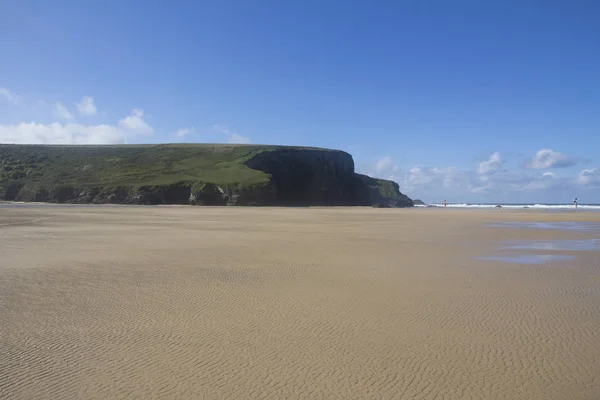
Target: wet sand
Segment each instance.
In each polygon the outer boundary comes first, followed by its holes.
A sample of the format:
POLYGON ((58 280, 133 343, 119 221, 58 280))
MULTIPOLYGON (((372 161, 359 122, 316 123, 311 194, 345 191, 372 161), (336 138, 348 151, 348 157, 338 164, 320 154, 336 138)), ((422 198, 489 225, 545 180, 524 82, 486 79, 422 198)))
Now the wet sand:
POLYGON ((600 221, 600 213, 489 210, 333 208, 329 209, 141 207, 0 207, 0 399, 126 399, 175 398, 242 399, 600 399, 600 251, 544 250, 543 254, 570 255, 577 258, 530 265, 481 260, 476 257, 540 253, 531 249, 502 249, 498 242, 520 240, 583 240, 600 238, 600 232, 487 226, 498 222, 600 221))

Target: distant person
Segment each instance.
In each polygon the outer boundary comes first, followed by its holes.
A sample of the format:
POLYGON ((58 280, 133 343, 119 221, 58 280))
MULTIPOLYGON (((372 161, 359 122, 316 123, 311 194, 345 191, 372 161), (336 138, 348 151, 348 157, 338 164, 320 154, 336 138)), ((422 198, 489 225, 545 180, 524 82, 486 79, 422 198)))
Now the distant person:
POLYGON ((578 206, 578 200, 579 199, 575 198, 574 203, 575 208, 579 207, 578 206))
POLYGON ((447 203, 445 199, 443 202, 444 203, 444 207, 446 207, 447 203))

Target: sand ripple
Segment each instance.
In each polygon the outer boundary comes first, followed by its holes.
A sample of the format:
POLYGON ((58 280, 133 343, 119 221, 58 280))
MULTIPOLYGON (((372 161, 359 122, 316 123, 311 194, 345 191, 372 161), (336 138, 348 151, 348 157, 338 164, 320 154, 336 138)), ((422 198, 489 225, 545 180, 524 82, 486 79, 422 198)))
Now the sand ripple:
MULTIPOLYGON (((496 214, 459 211, 344 209, 90 208, 75 209, 0 209, 0 399, 150 399, 154 398, 281 399, 600 399, 600 281, 598 252, 577 253, 576 261, 557 262, 551 265, 508 265, 474 259, 498 238, 488 239, 482 223, 498 223, 496 214)), ((504 240, 540 232, 520 233, 506 227, 504 240)), ((582 233, 552 231, 551 235, 578 235, 582 233)), ((502 213, 501 218, 519 218, 519 214, 502 213)))

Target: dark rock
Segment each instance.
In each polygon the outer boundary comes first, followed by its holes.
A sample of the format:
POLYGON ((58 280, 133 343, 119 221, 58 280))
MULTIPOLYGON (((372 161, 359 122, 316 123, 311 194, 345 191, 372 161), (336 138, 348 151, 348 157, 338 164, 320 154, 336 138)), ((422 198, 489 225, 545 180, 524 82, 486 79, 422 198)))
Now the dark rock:
POLYGON ((271 175, 274 188, 274 203, 279 205, 292 206, 369 206, 377 203, 388 204, 393 207, 409 207, 414 206, 412 200, 400 193, 398 183, 377 179, 355 173, 353 158, 347 153, 339 151, 280 149, 260 153, 245 163, 247 167, 263 171, 271 175))
POLYGON ((37 189, 33 192, 33 201, 36 202, 48 202, 49 200, 49 194, 47 189, 42 187, 37 189))
POLYGON ((6 186, 2 192, 0 192, 1 197, 0 198, 7 201, 13 201, 17 199, 19 195, 19 194, 24 186, 24 184, 20 182, 11 182, 6 186))
POLYGON ((154 205, 163 204, 189 204, 191 189, 189 185, 181 184, 176 184, 172 185, 141 186, 130 197, 130 202, 133 204, 154 205))
POLYGON ((226 200, 224 199, 223 192, 217 185, 210 183, 201 183, 192 188, 191 193, 189 197, 189 203, 193 205, 220 206, 226 205, 226 200))
POLYGON ((266 172, 271 175, 275 189, 275 202, 280 205, 293 206, 348 205, 356 204, 354 164, 351 156, 344 152, 317 150, 278 149, 279 150, 261 152, 249 160, 244 164, 250 168, 266 172))
POLYGON ((59 187, 51 188, 48 192, 48 202, 55 203, 65 203, 71 200, 75 197, 74 189, 68 186, 59 187))
POLYGON ((115 188, 109 189, 106 188, 99 193, 94 199, 93 202, 97 204, 127 204, 129 199, 129 194, 127 189, 122 187, 115 188))

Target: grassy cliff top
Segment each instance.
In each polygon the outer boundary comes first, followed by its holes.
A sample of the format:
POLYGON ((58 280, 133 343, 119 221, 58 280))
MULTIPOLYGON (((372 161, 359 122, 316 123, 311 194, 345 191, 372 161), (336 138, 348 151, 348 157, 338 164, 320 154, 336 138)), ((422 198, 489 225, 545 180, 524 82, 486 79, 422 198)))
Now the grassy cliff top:
POLYGON ((266 173, 248 168, 243 162, 262 152, 284 149, 327 151, 333 150, 315 148, 259 145, 186 144, 136 145, 75 145, 69 146, 47 145, 19 145, 1 144, 0 149, 0 183, 10 181, 26 179, 39 185, 73 184, 79 186, 89 184, 110 186, 143 185, 163 185, 185 181, 203 181, 227 185, 234 184, 246 186, 258 185, 269 182, 269 177, 266 173))

